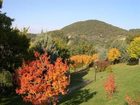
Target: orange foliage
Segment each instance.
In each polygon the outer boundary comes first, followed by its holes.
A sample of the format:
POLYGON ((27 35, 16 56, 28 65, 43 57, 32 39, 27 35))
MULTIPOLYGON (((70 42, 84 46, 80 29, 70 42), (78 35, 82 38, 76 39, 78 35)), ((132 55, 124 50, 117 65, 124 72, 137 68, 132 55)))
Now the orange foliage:
POLYGON ((63 63, 61 59, 59 57, 56 61, 55 64, 51 64, 47 55, 48 54, 39 55, 36 51, 35 55, 37 58, 37 59, 27 64, 25 64, 20 68, 17 70, 16 71, 16 78, 18 86, 17 90, 16 88, 16 93, 20 94, 26 102, 30 102, 35 105, 46 104, 48 104, 52 102, 54 104, 56 103, 58 99, 58 95, 61 93, 62 94, 66 94, 67 90, 67 86, 69 85, 69 77, 67 74, 68 68, 67 64, 63 63))
POLYGON ((139 105, 139 102, 138 102, 133 99, 128 95, 126 95, 125 99, 128 105, 139 105))
POLYGON ((97 54, 93 54, 92 56, 92 60, 95 62, 99 60, 99 55, 97 54))
POLYGON ((109 97, 112 97, 114 92, 116 91, 115 81, 114 76, 113 74, 110 74, 106 82, 105 83, 104 87, 106 92, 109 97))

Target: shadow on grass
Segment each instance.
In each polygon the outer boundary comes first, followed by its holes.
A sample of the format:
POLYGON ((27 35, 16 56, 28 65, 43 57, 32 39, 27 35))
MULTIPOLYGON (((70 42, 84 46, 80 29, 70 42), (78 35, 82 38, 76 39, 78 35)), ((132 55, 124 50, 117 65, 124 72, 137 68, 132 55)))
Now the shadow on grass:
POLYGON ((71 77, 70 88, 74 86, 77 86, 81 84, 82 83, 84 83, 83 77, 86 75, 87 75, 88 71, 81 71, 79 72, 75 74, 73 74, 75 73, 71 74, 71 77))
POLYGON ((21 97, 17 95, 13 94, 14 95, 1 95, 0 98, 0 105, 31 105, 23 102, 21 97))
POLYGON ((72 92, 72 93, 65 96, 63 98, 59 103, 59 104, 68 105, 78 105, 89 100, 89 99, 94 97, 97 93, 96 91, 94 92, 90 92, 90 90, 88 89, 84 89, 86 90, 76 90, 72 92))

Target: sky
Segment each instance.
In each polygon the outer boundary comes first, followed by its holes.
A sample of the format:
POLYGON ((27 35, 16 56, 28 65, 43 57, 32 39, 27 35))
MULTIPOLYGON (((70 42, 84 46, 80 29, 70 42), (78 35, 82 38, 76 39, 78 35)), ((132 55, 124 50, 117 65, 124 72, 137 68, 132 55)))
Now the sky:
POLYGON ((140 28, 140 0, 4 0, 2 11, 2 12, 6 12, 9 17, 16 19, 13 23, 14 28, 15 26, 21 29, 23 27, 30 27, 30 32, 35 33, 39 33, 43 28, 43 31, 47 31, 59 29, 63 28, 65 26, 78 21, 81 21, 94 19, 106 22, 111 24, 125 29, 140 28))

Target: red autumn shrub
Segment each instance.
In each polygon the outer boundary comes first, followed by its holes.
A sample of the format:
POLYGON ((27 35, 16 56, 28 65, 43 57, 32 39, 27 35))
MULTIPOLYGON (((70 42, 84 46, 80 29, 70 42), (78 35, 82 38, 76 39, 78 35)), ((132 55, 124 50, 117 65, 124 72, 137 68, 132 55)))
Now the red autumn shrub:
POLYGON ((107 79, 107 81, 105 83, 104 88, 108 96, 108 97, 112 97, 115 91, 116 91, 115 80, 114 75, 111 73, 107 79))
POLYGON ((35 56, 37 57, 36 60, 33 61, 28 63, 29 64, 23 64, 23 66, 17 70, 16 71, 16 79, 18 86, 17 90, 16 88, 16 93, 21 95, 22 96, 24 101, 29 102, 30 102, 34 105, 46 104, 50 104, 51 103, 56 104, 57 101, 60 94, 66 94, 67 90, 67 86, 69 85, 69 77, 67 73, 68 69, 68 68, 67 64, 63 63, 61 59, 59 57, 56 61, 55 64, 51 64, 47 55, 48 54, 39 55, 36 51, 35 56))
POLYGON ((133 98, 128 95, 125 96, 125 101, 126 101, 128 105, 139 105, 140 103, 139 101, 138 103, 138 101, 133 99, 133 98))
POLYGON ((97 70, 97 72, 101 72, 106 70, 106 68, 110 66, 110 62, 107 60, 99 60, 95 62, 95 66, 97 70))

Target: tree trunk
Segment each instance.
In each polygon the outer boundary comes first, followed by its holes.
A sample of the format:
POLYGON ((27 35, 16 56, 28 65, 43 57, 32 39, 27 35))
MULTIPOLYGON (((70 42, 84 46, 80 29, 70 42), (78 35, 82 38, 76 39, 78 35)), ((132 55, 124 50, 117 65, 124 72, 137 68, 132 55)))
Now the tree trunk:
POLYGON ((138 63, 140 66, 140 59, 139 57, 138 63))
POLYGON ((96 83, 96 72, 97 70, 95 68, 95 74, 94 79, 96 83))

